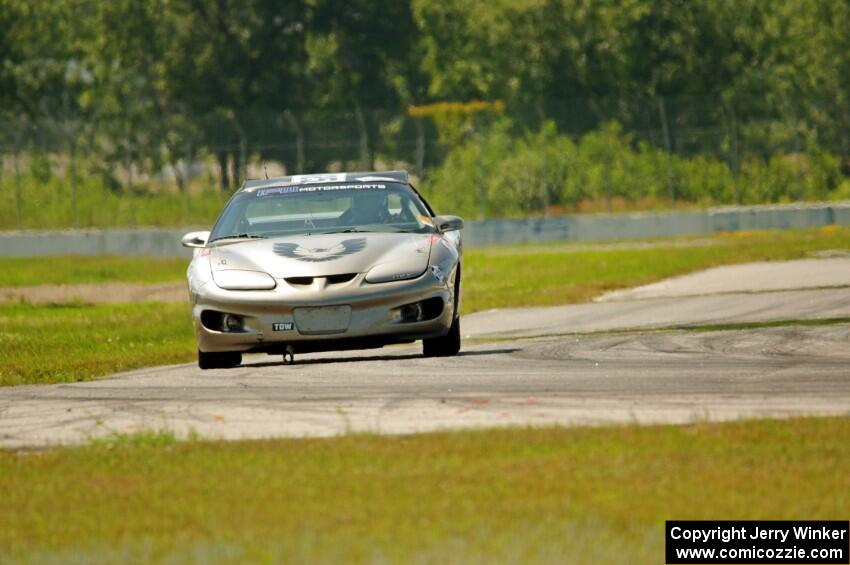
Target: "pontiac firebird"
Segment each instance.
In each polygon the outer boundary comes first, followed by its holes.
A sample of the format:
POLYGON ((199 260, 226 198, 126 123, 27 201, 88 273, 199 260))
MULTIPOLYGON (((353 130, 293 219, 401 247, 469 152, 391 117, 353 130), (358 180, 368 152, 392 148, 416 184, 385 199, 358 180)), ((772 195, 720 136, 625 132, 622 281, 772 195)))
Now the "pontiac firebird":
POLYGON ((281 355, 291 363, 295 353, 370 348, 422 340, 424 356, 449 356, 457 354, 461 344, 459 314, 461 291, 462 219, 455 216, 438 216, 409 182, 406 171, 302 175, 247 181, 232 197, 209 232, 190 232, 183 237, 182 244, 195 250, 187 275, 198 348, 198 363, 201 369, 234 367, 242 362, 242 353, 259 352, 281 355))

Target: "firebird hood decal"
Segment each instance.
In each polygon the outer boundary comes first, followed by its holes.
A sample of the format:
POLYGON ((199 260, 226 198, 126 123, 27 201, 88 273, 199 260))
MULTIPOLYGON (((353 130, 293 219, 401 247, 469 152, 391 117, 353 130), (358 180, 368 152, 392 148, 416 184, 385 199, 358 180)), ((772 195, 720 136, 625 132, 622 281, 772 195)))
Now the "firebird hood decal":
POLYGON ((267 239, 243 240, 222 245, 213 244, 210 257, 210 266, 212 271, 232 269, 263 271, 275 278, 295 277, 299 276, 322 277, 344 273, 365 273, 379 264, 391 264, 401 272, 423 272, 427 269, 431 248, 432 234, 382 233, 349 234, 323 234, 279 237, 267 239))
POLYGON ((281 256, 309 262, 320 262, 331 261, 344 256, 360 252, 366 247, 366 238, 357 238, 355 239, 347 239, 335 245, 328 247, 306 247, 296 243, 276 243, 273 248, 275 253, 281 256))

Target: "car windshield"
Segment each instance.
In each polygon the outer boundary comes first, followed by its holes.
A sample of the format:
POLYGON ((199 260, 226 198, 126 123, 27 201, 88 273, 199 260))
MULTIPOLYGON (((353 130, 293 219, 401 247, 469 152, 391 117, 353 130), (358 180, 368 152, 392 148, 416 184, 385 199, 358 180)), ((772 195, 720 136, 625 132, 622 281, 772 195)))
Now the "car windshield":
POLYGON ((397 183, 382 183, 309 184, 272 187, 240 192, 229 202, 216 223, 210 237, 210 241, 231 238, 249 238, 328 233, 365 232, 397 232, 430 233, 435 231, 433 222, 426 208, 415 192, 405 185, 397 183))

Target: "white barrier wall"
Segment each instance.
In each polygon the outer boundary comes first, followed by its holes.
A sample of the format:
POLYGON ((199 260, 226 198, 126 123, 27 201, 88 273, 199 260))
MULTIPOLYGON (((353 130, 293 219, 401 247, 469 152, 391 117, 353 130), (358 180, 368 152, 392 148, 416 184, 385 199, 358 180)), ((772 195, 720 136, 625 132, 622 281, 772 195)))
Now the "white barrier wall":
MULTIPOLYGON (((817 227, 827 225, 850 225, 850 203, 843 203, 717 208, 703 211, 631 214, 603 214, 508 220, 468 221, 464 230, 464 244, 468 247, 506 244, 557 241, 606 241, 659 238, 687 234, 706 234, 728 231, 817 227)), ((95 255, 191 257, 191 251, 180 246, 180 238, 185 232, 204 228, 189 227, 180 229, 137 228, 131 229, 0 232, 0 256, 95 255)))
POLYGON ((35 231, 0 232, 0 256, 88 255, 145 256, 174 257, 192 257, 191 250, 181 247, 181 236, 192 229, 137 228, 131 229, 35 231))
POLYGON ((469 222, 464 234, 464 243, 474 246, 511 243, 552 241, 605 241, 635 239, 647 239, 688 234, 705 234, 729 231, 815 227, 832 224, 850 225, 850 203, 713 208, 703 211, 657 213, 584 215, 513 220, 491 220, 480 222, 469 222))

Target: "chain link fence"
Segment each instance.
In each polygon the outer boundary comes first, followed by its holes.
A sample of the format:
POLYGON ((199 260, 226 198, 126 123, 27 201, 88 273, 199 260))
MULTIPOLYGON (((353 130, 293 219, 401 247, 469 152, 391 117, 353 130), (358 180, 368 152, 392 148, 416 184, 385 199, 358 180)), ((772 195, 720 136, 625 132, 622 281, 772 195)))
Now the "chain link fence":
POLYGON ((757 100, 732 104, 708 97, 657 99, 564 99, 552 107, 512 109, 490 114, 423 117, 404 109, 309 112, 287 110, 245 114, 229 113, 195 117, 188 113, 164 117, 156 123, 113 116, 21 116, 0 118, 0 229, 209 224, 242 179, 308 172, 407 168, 437 208, 459 207, 458 211, 475 217, 534 216, 580 212, 653 209, 849 198, 847 134, 822 127, 818 122, 759 111, 757 100))

